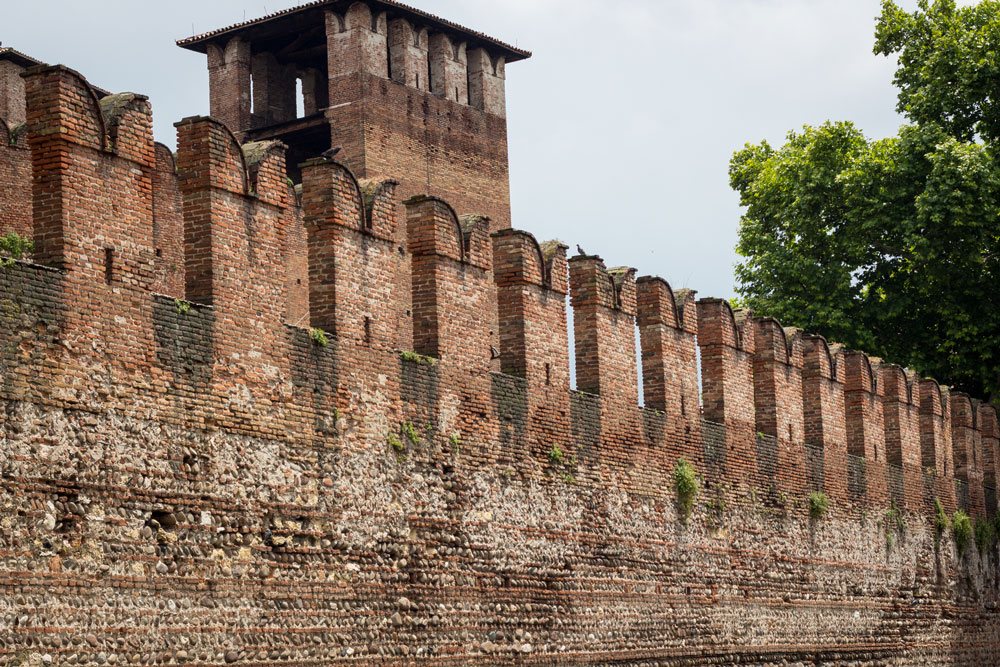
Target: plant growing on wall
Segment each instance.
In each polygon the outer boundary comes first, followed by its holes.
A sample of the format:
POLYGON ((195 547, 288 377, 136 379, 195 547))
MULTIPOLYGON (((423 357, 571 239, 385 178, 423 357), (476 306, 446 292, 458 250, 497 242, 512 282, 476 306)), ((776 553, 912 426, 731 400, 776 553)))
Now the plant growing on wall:
POLYGON ((885 517, 884 526, 886 545, 890 550, 895 544, 898 537, 902 537, 905 530, 905 521, 901 512, 894 504, 886 513, 885 517))
POLYGON ((407 448, 400 438, 396 433, 389 433, 387 437, 387 444, 398 454, 404 454, 407 448))
POLYGON ((558 444, 553 444, 549 452, 548 457, 550 462, 556 465, 562 465, 565 459, 565 454, 561 448, 558 444))
POLYGON ((935 498, 934 502, 935 512, 934 523, 936 540, 940 540, 944 533, 950 528, 951 524, 950 520, 939 498, 935 498))
POLYGON ((6 268, 12 266, 16 260, 21 260, 28 254, 34 251, 34 245, 33 241, 14 232, 10 232, 0 238, 0 266, 6 268))
POLYGON ((829 500, 825 493, 818 491, 814 491, 809 494, 809 512, 811 521, 819 521, 826 515, 829 509, 829 500))
POLYGON ((952 519, 952 524, 953 536, 960 555, 965 553, 974 536, 974 531, 971 519, 968 514, 961 510, 957 510, 952 519))
POLYGON ((434 357, 423 355, 413 351, 400 351, 400 357, 403 361, 426 366, 435 366, 438 360, 434 357))
POLYGON ((686 524, 691 516, 699 489, 699 484, 694 467, 685 459, 681 457, 675 467, 673 477, 678 514, 682 522, 686 524))
POLYGON ((309 334, 310 338, 314 345, 324 348, 329 347, 329 338, 327 333, 321 329, 317 328, 311 328, 309 334))
POLYGON ((979 519, 975 521, 975 541, 978 549, 981 554, 985 554, 996 545, 997 535, 995 525, 991 520, 979 519))
POLYGON ((412 422, 406 422, 402 424, 401 429, 403 434, 410 443, 414 445, 419 445, 421 438, 416 428, 412 422))

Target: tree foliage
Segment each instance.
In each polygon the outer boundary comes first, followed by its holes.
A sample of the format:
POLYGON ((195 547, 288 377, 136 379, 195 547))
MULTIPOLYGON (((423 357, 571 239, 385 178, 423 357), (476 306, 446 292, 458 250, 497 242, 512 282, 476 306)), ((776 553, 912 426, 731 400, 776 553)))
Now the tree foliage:
POLYGON ((957 8, 952 0, 938 0, 908 14, 891 1, 884 2, 876 38, 876 53, 899 54, 900 109, 911 119, 895 137, 872 141, 850 122, 831 122, 790 133, 785 144, 776 149, 764 141, 736 152, 730 166, 730 179, 747 210, 741 223, 738 251, 745 259, 736 269, 742 301, 754 310, 914 368, 973 394, 1000 396, 1000 314, 998 292, 1000 273, 1000 108, 991 87, 1000 83, 1000 1, 987 0, 974 7, 957 8))

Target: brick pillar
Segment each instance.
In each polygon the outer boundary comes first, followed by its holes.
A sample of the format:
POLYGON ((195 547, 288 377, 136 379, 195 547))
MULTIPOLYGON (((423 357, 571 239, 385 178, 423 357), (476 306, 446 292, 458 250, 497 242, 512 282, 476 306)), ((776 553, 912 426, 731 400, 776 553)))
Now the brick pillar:
POLYGON ((695 303, 695 293, 685 290, 676 294, 664 280, 654 277, 640 277, 637 282, 637 307, 640 336, 645 406, 665 412, 668 431, 668 446, 692 462, 699 463, 703 460, 701 445, 701 421, 697 366, 697 311, 695 303))
POLYGON ((880 507, 889 503, 885 448, 885 430, 882 406, 882 388, 878 381, 877 368, 878 360, 873 360, 863 353, 851 351, 845 355, 846 367, 845 400, 847 424, 849 463, 849 489, 856 498, 864 497, 871 506, 880 507))
POLYGON ((395 18, 389 22, 390 73, 393 81, 427 92, 430 82, 430 74, 428 33, 426 29, 415 29, 409 21, 403 18, 395 18))
POLYGON ((488 219, 478 217, 458 218, 451 207, 439 198, 419 196, 406 201, 408 242, 412 256, 412 283, 414 347, 418 353, 440 358, 460 367, 486 372, 490 369, 491 350, 499 341, 491 327, 495 298, 492 282, 492 247, 488 233, 488 219))
POLYGON ((460 104, 469 104, 469 70, 465 43, 455 43, 446 35, 442 33, 435 33, 430 36, 429 45, 429 53, 431 80, 430 92, 460 104))
POLYGON ((805 443, 815 456, 814 466, 811 470, 813 485, 819 487, 834 501, 844 502, 849 499, 847 477, 848 467, 845 392, 846 366, 842 348, 838 345, 829 345, 823 337, 806 335, 803 339, 803 407, 805 443))
POLYGON ((129 94, 110 96, 104 110, 86 81, 74 71, 60 66, 30 68, 26 77, 29 142, 32 151, 35 242, 35 262, 88 273, 95 283, 106 282, 110 257, 111 280, 148 290, 151 280, 152 236, 152 177, 155 165, 151 110, 146 97, 129 94), (112 202, 115 214, 109 215, 112 202))
POLYGON ((553 443, 559 443, 564 452, 571 452, 569 397, 569 370, 566 298, 568 292, 566 246, 554 241, 539 245, 533 236, 523 231, 504 230, 493 234, 494 273, 497 290, 499 322, 501 372, 526 379, 529 403, 529 425, 533 439, 532 448, 536 455, 546 456, 553 443))
POLYGON ((754 320, 755 332, 755 348, 753 356, 755 420, 757 432, 765 437, 758 437, 758 472, 764 480, 779 489, 797 495, 803 495, 809 486, 806 468, 806 452, 804 446, 804 422, 802 384, 803 355, 801 337, 798 332, 786 332, 778 321, 772 318, 759 318, 754 320))
POLYGON ((479 48, 468 52, 469 101, 470 105, 489 114, 500 117, 506 117, 505 84, 505 66, 504 57, 499 57, 495 63, 486 50, 479 48))
POLYGON ((331 11, 326 12, 326 22, 328 57, 328 72, 331 83, 330 99, 337 98, 332 88, 337 77, 362 73, 372 74, 388 79, 388 61, 387 24, 385 14, 373 14, 370 7, 360 2, 352 5, 343 17, 331 11))
MULTIPOLYGON (((638 374, 636 352, 636 291, 635 270, 630 268, 607 269, 600 257, 580 255, 569 259, 571 301, 574 314, 574 336, 576 355, 577 388, 582 392, 599 395, 600 415, 600 457, 613 471, 620 471, 629 463, 637 465, 638 448, 644 441, 638 399, 638 374)), ((654 469, 655 461, 644 462, 644 470, 654 469)), ((652 458, 658 458, 663 451, 651 450, 652 458)))
POLYGON ((939 498, 949 512, 955 510, 954 473, 952 454, 949 396, 947 388, 943 388, 935 380, 925 379, 919 382, 920 410, 921 456, 926 481, 931 487, 930 492, 939 498))
POLYGON ((998 428, 998 421, 996 408, 987 403, 980 403, 978 407, 978 415, 977 424, 983 451, 983 461, 984 491, 987 514, 991 516, 997 512, 998 508, 997 482, 1000 481, 1000 428, 998 428))
POLYGON ((577 384, 580 391, 597 394, 626 406, 638 406, 638 378, 635 343, 636 288, 633 269, 606 269, 602 258, 589 256, 576 256, 569 260, 572 305, 574 309, 574 332, 577 370, 577 384))
POLYGON ((701 349, 703 413, 706 420, 724 426, 725 436, 723 442, 716 442, 711 433, 705 432, 706 463, 725 475, 727 480, 745 483, 757 475, 753 364, 755 345, 751 314, 745 310, 734 313, 727 301, 716 299, 703 299, 698 302, 698 343, 701 349))
POLYGON ((277 142, 259 142, 241 147, 226 126, 211 118, 195 117, 178 122, 178 144, 177 163, 180 187, 184 203, 186 296, 191 301, 214 306, 216 328, 226 332, 216 339, 225 346, 240 347, 244 354, 255 350, 272 354, 277 345, 276 338, 287 307, 286 266, 282 251, 285 239, 289 190, 285 181, 284 146, 277 142))
POLYGON ((146 97, 127 93, 110 96, 99 102, 89 84, 78 73, 61 66, 39 66, 26 71, 28 139, 31 151, 33 181, 34 261, 65 270, 64 289, 70 315, 64 338, 69 346, 84 345, 96 355, 103 353, 131 372, 151 362, 152 331, 150 290, 153 277, 153 199, 152 186, 155 163, 151 109, 146 97))
POLYGON ((372 188, 371 204, 367 209, 361 186, 347 168, 335 162, 319 159, 303 164, 303 190, 302 201, 308 238, 310 322, 312 326, 337 336, 341 341, 385 349, 394 348, 396 322, 388 306, 393 300, 393 279, 403 260, 394 241, 397 230, 394 181, 384 181, 372 188))
POLYGON ((255 127, 271 125, 296 119, 297 114, 296 85, 297 78, 294 66, 282 64, 273 54, 264 52, 252 57, 253 97, 253 123, 255 127))
POLYGON ((232 38, 224 47, 212 44, 208 45, 208 63, 210 83, 210 114, 239 135, 252 127, 251 110, 251 50, 249 42, 240 38, 232 38))
POLYGON ((898 507, 918 511, 924 507, 924 486, 921 461, 919 408, 919 399, 916 378, 910 376, 901 367, 890 364, 882 364, 879 369, 879 382, 882 387, 882 399, 886 453, 889 475, 888 480, 891 501, 898 507))
POLYGON ((985 517, 985 502, 983 496, 983 464, 982 445, 976 422, 978 415, 978 408, 967 394, 955 392, 950 395, 951 428, 955 478, 965 484, 967 508, 972 517, 985 517))

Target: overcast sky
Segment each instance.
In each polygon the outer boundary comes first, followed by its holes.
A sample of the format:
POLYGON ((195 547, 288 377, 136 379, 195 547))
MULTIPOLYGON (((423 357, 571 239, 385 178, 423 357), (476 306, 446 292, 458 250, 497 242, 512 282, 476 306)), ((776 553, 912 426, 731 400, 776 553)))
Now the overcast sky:
MULTIPOLYGON (((895 114, 894 63, 871 53, 879 0, 408 0, 411 4, 535 52, 532 59, 510 65, 507 74, 514 226, 534 233, 542 240, 557 238, 604 257, 609 266, 630 265, 707 296, 731 297, 740 206, 728 185, 727 168, 731 153, 750 140, 780 143, 788 130, 827 119, 852 119, 872 137, 892 135, 902 120, 895 114)), ((176 39, 300 4, 296 1, 178 0, 154 2, 132 0, 4 2, 0 41, 44 61, 72 66, 102 88, 148 94, 153 102, 158 140, 174 146, 174 121, 209 111, 205 56, 176 48, 176 39)))

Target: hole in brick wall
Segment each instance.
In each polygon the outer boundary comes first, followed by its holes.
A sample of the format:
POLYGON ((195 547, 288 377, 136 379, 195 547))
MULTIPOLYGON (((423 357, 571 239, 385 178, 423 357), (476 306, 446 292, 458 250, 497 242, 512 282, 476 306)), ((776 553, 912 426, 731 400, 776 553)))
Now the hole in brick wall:
POLYGON ((160 529, 169 531, 177 527, 177 520, 175 516, 172 512, 164 510, 157 510, 152 512, 151 517, 147 523, 152 528, 156 530, 160 529))
POLYGON ((546 362, 545 367, 545 374, 546 380, 545 382, 547 386, 551 385, 551 364, 546 362))
POLYGON ((372 339, 372 318, 366 316, 364 319, 364 340, 366 345, 371 345, 372 339))
POLYGON ((680 396, 680 403, 681 415, 685 417, 687 416, 686 407, 686 399, 683 393, 680 396))
POLYGON ((419 89, 420 87, 420 75, 418 72, 416 75, 416 82, 415 87, 419 89))
POLYGON ((398 249, 399 253, 401 256, 405 256, 406 252, 404 247, 403 246, 399 246, 398 249))
POLYGON ((296 88, 295 98, 296 102, 296 118, 302 118, 305 114, 305 102, 303 81, 301 77, 297 77, 295 82, 296 88))
POLYGON ((301 285, 302 283, 301 279, 296 279, 296 283, 297 285, 301 285))
POLYGON ((460 101, 460 98, 459 89, 456 85, 455 90, 455 100, 456 102, 460 101))
POLYGON ((155 250, 155 256, 159 258, 160 257, 162 257, 162 249, 158 248, 156 249, 155 250))
POLYGON ((104 253, 104 272, 105 282, 110 285, 112 282, 114 275, 114 248, 105 248, 104 253))

